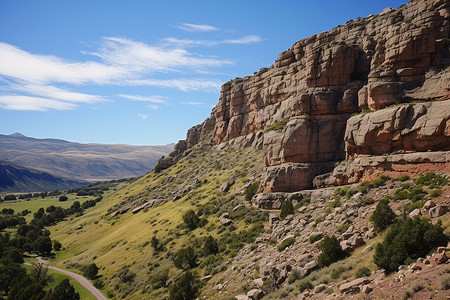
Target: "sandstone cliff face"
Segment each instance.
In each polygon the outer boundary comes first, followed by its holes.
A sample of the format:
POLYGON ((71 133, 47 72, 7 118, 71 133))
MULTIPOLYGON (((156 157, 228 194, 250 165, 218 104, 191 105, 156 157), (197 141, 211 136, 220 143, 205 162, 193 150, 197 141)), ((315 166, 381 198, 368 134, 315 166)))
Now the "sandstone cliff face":
POLYGON ((449 31, 450 2, 445 0, 410 1, 396 10, 388 8, 379 14, 350 21, 327 32, 317 34, 297 42, 289 49, 281 53, 272 66, 261 69, 250 76, 229 81, 222 86, 219 102, 205 122, 189 130, 186 142, 188 149, 212 132, 214 143, 219 144, 263 130, 277 122, 286 122, 284 128, 263 133, 262 140, 265 163, 267 168, 266 177, 261 186, 267 192, 289 191, 312 187, 312 181, 315 176, 331 171, 336 163, 347 156, 351 158, 361 154, 380 154, 398 150, 449 150, 448 121, 448 102, 438 105, 424 104, 420 106, 395 108, 374 116, 362 115, 348 120, 353 113, 369 109, 373 111, 381 109, 398 102, 441 100, 450 99, 449 79, 450 51, 449 31), (373 119, 384 119, 383 124, 373 124, 373 119), (439 113, 439 120, 427 117, 439 113))

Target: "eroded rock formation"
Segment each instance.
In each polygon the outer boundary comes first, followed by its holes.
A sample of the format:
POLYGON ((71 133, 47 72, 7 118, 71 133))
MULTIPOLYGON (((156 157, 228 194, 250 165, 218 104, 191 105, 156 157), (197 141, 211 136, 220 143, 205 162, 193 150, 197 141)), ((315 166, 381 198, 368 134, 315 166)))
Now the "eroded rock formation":
POLYGON ((261 69, 250 76, 229 81, 222 86, 219 102, 205 122, 190 129, 187 135, 186 144, 187 150, 212 133, 212 138, 216 145, 230 144, 255 145, 255 141, 245 141, 246 137, 254 138, 258 132, 258 147, 262 145, 266 167, 266 176, 260 187, 268 192, 297 190, 312 187, 313 177, 331 171, 336 163, 348 157, 353 158, 359 155, 381 154, 399 150, 427 151, 432 150, 450 150, 449 139, 449 102, 399 107, 380 112, 353 117, 347 122, 351 114, 366 110, 376 111, 400 102, 445 100, 450 98, 450 43, 449 36, 450 2, 445 0, 412 1, 396 9, 386 8, 382 13, 350 21, 333 29, 296 42, 291 48, 281 53, 272 66, 261 69), (239 137, 238 143, 228 143, 239 137))

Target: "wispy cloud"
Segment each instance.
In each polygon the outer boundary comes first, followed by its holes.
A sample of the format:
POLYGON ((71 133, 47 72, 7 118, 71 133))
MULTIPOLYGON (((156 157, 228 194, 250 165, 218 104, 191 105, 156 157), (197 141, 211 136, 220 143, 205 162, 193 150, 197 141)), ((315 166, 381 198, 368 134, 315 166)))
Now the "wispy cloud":
POLYGON ((181 103, 187 105, 196 106, 202 105, 204 104, 200 102, 196 102, 192 101, 190 102, 183 102, 181 103))
POLYGON ((76 105, 72 103, 60 101, 52 99, 48 99, 44 98, 34 97, 19 95, 0 95, 0 107, 4 109, 11 110, 18 110, 41 111, 45 111, 50 109, 59 110, 70 110, 76 108, 76 105))
POLYGON ((261 37, 256 35, 248 35, 250 36, 245 36, 239 39, 232 39, 224 40, 223 43, 228 44, 252 44, 257 43, 262 41, 261 37))
POLYGON ((180 29, 185 31, 194 32, 207 32, 214 31, 218 30, 218 28, 210 25, 204 24, 198 24, 182 23, 181 25, 177 26, 180 29))
POLYGON ((159 96, 158 95, 154 96, 150 96, 132 95, 120 94, 117 96, 127 99, 137 101, 142 101, 156 103, 166 103, 167 97, 159 96))
POLYGON ((148 79, 138 79, 126 81, 128 85, 141 86, 152 86, 166 88, 173 88, 178 89, 182 91, 196 91, 201 90, 216 91, 220 89, 222 82, 217 80, 197 79, 172 79, 168 80, 148 79))
POLYGON ((162 40, 168 45, 184 48, 192 47, 207 46, 216 46, 222 44, 240 44, 245 45, 257 43, 262 41, 262 37, 255 35, 251 35, 247 36, 244 36, 238 39, 214 40, 201 40, 185 39, 181 39, 170 37, 162 40))
POLYGON ((138 117, 144 120, 145 120, 150 116, 147 114, 138 114, 138 117))

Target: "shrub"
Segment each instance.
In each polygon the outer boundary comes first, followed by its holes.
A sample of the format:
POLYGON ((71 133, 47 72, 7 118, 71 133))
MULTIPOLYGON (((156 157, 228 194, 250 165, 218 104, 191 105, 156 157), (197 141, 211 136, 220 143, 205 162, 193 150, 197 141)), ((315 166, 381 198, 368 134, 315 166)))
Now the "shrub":
POLYGON ((373 198, 366 198, 363 200, 363 204, 366 205, 370 205, 376 202, 375 201, 373 198))
POLYGON ((329 206, 329 207, 334 208, 340 207, 341 206, 341 202, 337 199, 336 199, 330 203, 329 206))
POLYGON ((294 244, 295 240, 295 238, 291 237, 284 239, 281 244, 280 243, 277 247, 278 251, 282 251, 288 247, 294 244))
POLYGON ((440 189, 434 189, 436 190, 431 190, 430 192, 430 196, 434 198, 438 197, 442 195, 442 190, 440 189))
POLYGON ((318 258, 318 265, 321 267, 328 266, 334 262, 343 259, 347 256, 347 252, 343 251, 336 237, 334 236, 325 236, 323 240, 322 240, 320 244, 320 248, 322 251, 318 258))
POLYGON ((311 244, 321 239, 322 237, 322 235, 321 234, 317 234, 317 235, 312 234, 308 239, 308 242, 311 244))
POLYGON ((154 273, 153 271, 152 274, 149 278, 150 283, 151 283, 153 288, 156 289, 157 289, 168 286, 168 282, 170 278, 169 273, 169 269, 164 269, 164 270, 154 273))
POLYGON ((441 281, 441 282, 443 289, 448 290, 446 289, 450 289, 450 277, 448 276, 446 276, 442 278, 441 281))
POLYGON ((203 246, 203 251, 205 255, 216 254, 219 252, 218 247, 217 241, 210 235, 205 239, 203 246))
POLYGON ((331 276, 332 279, 336 279, 340 277, 339 276, 345 271, 345 268, 341 266, 338 267, 332 271, 331 276))
POLYGON ((408 180, 411 178, 407 175, 400 175, 399 177, 391 179, 393 180, 391 181, 399 181, 403 182, 408 180))
POLYGON ((5 195, 4 197, 4 201, 7 201, 16 200, 16 196, 13 194, 9 194, 11 195, 5 195))
POLYGON ((182 270, 186 271, 190 269, 194 268, 198 265, 197 260, 197 255, 192 247, 191 248, 190 246, 186 248, 182 248, 178 251, 173 259, 174 266, 182 270))
POLYGON ((407 198, 413 202, 415 202, 423 199, 427 192, 423 190, 423 188, 419 186, 415 186, 417 187, 412 188, 410 192, 408 193, 407 198))
POLYGON ((413 219, 407 218, 404 220, 398 220, 390 229, 382 243, 378 243, 375 250, 374 261, 378 268, 383 268, 388 272, 396 271, 400 265, 405 264, 408 260, 423 257, 429 253, 429 251, 436 247, 447 244, 447 238, 443 233, 443 229, 439 220, 435 226, 431 223, 430 219, 417 217, 413 219))
POLYGON ((350 226, 350 224, 346 223, 344 223, 340 225, 336 228, 336 231, 342 233, 346 231, 347 231, 347 230, 350 226))
POLYGON ((259 188, 259 183, 257 182, 253 182, 252 184, 247 187, 244 191, 245 200, 250 201, 257 192, 259 188))
POLYGON ((419 185, 424 185, 428 186, 432 185, 437 186, 442 186, 448 184, 448 179, 438 174, 436 174, 432 172, 428 172, 426 173, 415 178, 414 177, 414 182, 419 185))
POLYGON ((95 279, 98 273, 98 268, 95 263, 91 263, 91 264, 85 266, 83 272, 85 276, 89 279, 95 279))
POLYGON ((266 129, 266 132, 277 130, 283 129, 286 126, 287 122, 288 121, 284 121, 280 122, 275 122, 270 126, 266 129))
POLYGON ((390 207, 387 199, 381 199, 377 205, 375 210, 371 217, 370 216, 370 221, 373 222, 375 231, 380 232, 382 231, 394 222, 396 216, 395 214, 390 207))
POLYGON ((371 274, 371 273, 370 269, 364 266, 365 267, 361 267, 356 271, 355 276, 356 278, 360 278, 366 276, 370 276, 371 274))
POLYGON ((182 217, 184 222, 190 230, 194 230, 199 225, 200 219, 192 209, 190 209, 182 217))
POLYGON ((308 280, 304 280, 299 283, 299 291, 302 292, 306 290, 307 289, 312 289, 313 287, 312 283, 308 280))
POLYGON ((63 195, 59 197, 59 201, 62 202, 69 200, 68 199, 68 197, 64 195, 63 195))
POLYGON ((197 298, 198 292, 200 285, 199 281, 192 273, 188 271, 181 276, 170 288, 169 300, 192 300, 197 298))
POLYGON ((402 200, 407 198, 408 194, 408 192, 404 190, 400 189, 398 189, 394 192, 393 197, 393 199, 396 200, 402 200))
POLYGON ((298 202, 297 203, 295 206, 295 210, 299 209, 300 207, 308 205, 310 202, 310 197, 305 197, 303 198, 298 202))
POLYGON ((294 214, 294 208, 292 204, 291 200, 287 200, 283 202, 281 206, 280 219, 284 219, 287 215, 292 214, 294 214))
POLYGON ((124 267, 119 271, 118 276, 122 283, 131 283, 133 282, 136 275, 134 272, 130 271, 128 267, 124 267))
POLYGON ((62 246, 60 242, 56 240, 53 240, 53 250, 58 251, 62 250, 61 249, 61 245, 62 246))

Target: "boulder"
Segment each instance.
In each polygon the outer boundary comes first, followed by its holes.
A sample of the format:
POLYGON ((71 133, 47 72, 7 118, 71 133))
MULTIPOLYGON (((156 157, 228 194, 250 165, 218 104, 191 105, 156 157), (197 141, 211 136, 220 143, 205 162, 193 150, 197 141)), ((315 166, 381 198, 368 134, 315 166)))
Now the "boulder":
POLYGON ((356 293, 360 292, 362 286, 365 285, 369 284, 371 282, 368 278, 364 277, 360 278, 359 278, 347 283, 345 283, 339 286, 339 292, 349 294, 356 293))
POLYGON ((235 179, 233 175, 232 177, 231 177, 225 182, 221 185, 219 190, 221 191, 219 192, 225 193, 229 191, 232 185, 234 185, 235 181, 235 179))
POLYGON ((434 218, 439 217, 447 213, 448 211, 448 206, 444 205, 438 205, 434 207, 433 206, 430 210, 429 208, 429 214, 431 218, 434 218))
POLYGON ((225 212, 224 213, 223 212, 219 218, 219 222, 220 220, 221 225, 226 226, 230 225, 232 222, 232 220, 230 218, 229 213, 225 212))
POLYGON ((255 300, 259 300, 264 294, 262 290, 258 289, 253 289, 248 292, 247 291, 247 295, 250 299, 255 300))

